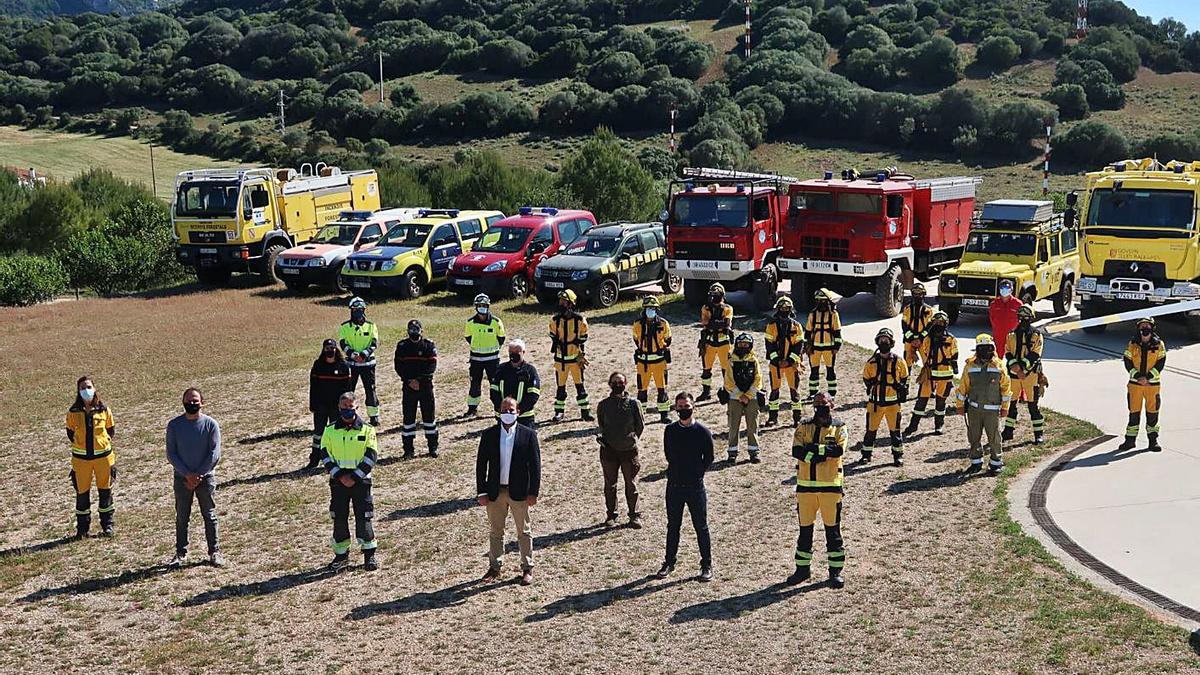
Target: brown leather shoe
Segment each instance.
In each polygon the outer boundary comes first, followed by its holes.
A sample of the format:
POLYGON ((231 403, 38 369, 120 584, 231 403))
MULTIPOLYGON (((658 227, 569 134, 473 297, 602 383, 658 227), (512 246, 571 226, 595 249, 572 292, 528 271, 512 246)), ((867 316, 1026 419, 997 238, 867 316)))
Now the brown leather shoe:
POLYGON ((498 579, 500 575, 500 570, 497 568, 489 568, 483 576, 480 581, 483 582, 492 581, 498 579))
POLYGON ((520 578, 520 585, 524 586, 528 586, 532 584, 533 580, 533 574, 532 569, 525 569, 520 578))

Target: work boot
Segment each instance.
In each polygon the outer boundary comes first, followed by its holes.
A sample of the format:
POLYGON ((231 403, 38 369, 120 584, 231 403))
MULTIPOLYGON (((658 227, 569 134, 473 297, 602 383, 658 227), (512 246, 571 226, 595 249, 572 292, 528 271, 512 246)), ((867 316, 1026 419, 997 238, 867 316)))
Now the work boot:
POLYGON ((364 552, 364 569, 367 571, 376 571, 381 567, 375 554, 375 549, 369 549, 364 552))
POLYGON ((811 566, 797 566, 794 572, 785 579, 785 584, 790 585, 796 585, 808 580, 811 576, 811 566))
POLYGON ((660 411, 660 422, 664 424, 669 424, 670 422, 669 416, 668 412, 660 411))
POLYGON ((843 588, 845 584, 843 575, 842 574, 842 568, 831 568, 829 570, 829 585, 833 588, 838 589, 843 588))
POLYGON ((1132 436, 1126 435, 1124 440, 1122 444, 1118 446, 1117 451, 1124 451, 1133 449, 1136 445, 1136 436, 1132 436))
POLYGON ((669 563, 664 562, 656 574, 655 573, 656 578, 663 579, 668 577, 674 570, 674 565, 669 563))
POLYGON ((1005 427, 1002 432, 1001 438, 1003 442, 1008 442, 1013 440, 1014 436, 1014 427, 1005 427))
POLYGON ((415 455, 415 443, 413 437, 404 437, 402 442, 403 448, 403 453, 402 457, 405 459, 412 459, 415 455))
POLYGON ((348 553, 342 553, 340 554, 336 554, 333 560, 328 565, 329 569, 335 571, 340 571, 346 569, 349 565, 349 557, 348 553))
POLYGON ((473 405, 468 405, 467 409, 464 415, 466 417, 478 417, 478 410, 477 406, 473 405))
POLYGON ((114 529, 114 525, 111 518, 101 520, 101 536, 108 538, 113 537, 115 533, 114 529))
POLYGON ((90 528, 90 516, 77 516, 76 529, 74 537, 76 539, 87 538, 90 528))
POLYGON ((438 455, 438 450, 437 445, 431 443, 428 449, 428 457, 437 459, 438 455))
POLYGON ((778 422, 778 411, 774 410, 770 410, 768 414, 768 418, 764 424, 764 426, 769 427, 775 426, 778 422))
POLYGON ((321 454, 319 450, 314 449, 310 454, 307 464, 303 467, 302 471, 311 471, 315 469, 319 466, 321 458, 321 454))
POLYGON ((375 427, 379 427, 381 423, 379 415, 374 416, 370 416, 369 421, 370 424, 375 427))
POLYGON ((802 420, 802 410, 798 407, 793 409, 792 413, 792 417, 793 427, 797 427, 801 424, 802 420))
POLYGON ((988 474, 991 476, 997 475, 1004 467, 1003 463, 992 460, 988 462, 988 474))
POLYGON ((759 455, 757 452, 752 451, 748 453, 749 455, 749 461, 753 464, 757 464, 761 462, 759 455))
POLYGON ((590 409, 585 408, 581 410, 581 417, 583 421, 592 422, 594 421, 594 417, 590 409))
POLYGON ((713 578, 713 572, 711 564, 706 566, 702 566, 698 579, 699 581, 704 582, 711 582, 713 578))
POLYGON ((415 456, 415 449, 409 448, 404 450, 402 457, 402 459, 413 459, 415 456))
POLYGON ((632 529, 642 529, 643 527, 641 520, 640 514, 631 514, 629 518, 628 527, 632 529))
POLYGON ((552 417, 552 422, 557 423, 562 422, 565 418, 565 413, 561 411, 556 411, 552 417))
POLYGON ((871 463, 872 459, 873 450, 866 446, 860 446, 861 450, 861 455, 859 463, 863 464, 867 464, 871 463))
POLYGON ((702 390, 700 394, 695 400, 697 403, 706 401, 712 399, 712 393, 710 385, 703 385, 702 390))
POLYGON ((1035 445, 1041 445, 1045 443, 1044 433, 1040 431, 1034 433, 1034 441, 1033 441, 1035 445))
POLYGON ((898 467, 902 467, 904 463, 903 454, 897 452, 893 452, 893 466, 898 467))
POLYGON ((935 421, 934 434, 940 436, 944 434, 943 426, 943 422, 939 421, 935 421))
POLYGON ((978 471, 982 470, 982 459, 974 459, 976 460, 971 460, 969 465, 966 469, 965 472, 969 474, 978 472, 978 471))
POLYGON ((1158 441, 1158 433, 1149 433, 1148 436, 1148 450, 1154 452, 1161 452, 1162 449, 1158 441))
POLYGON ((906 437, 913 435, 918 430, 919 422, 918 418, 914 416, 909 423, 905 428, 902 433, 906 437))

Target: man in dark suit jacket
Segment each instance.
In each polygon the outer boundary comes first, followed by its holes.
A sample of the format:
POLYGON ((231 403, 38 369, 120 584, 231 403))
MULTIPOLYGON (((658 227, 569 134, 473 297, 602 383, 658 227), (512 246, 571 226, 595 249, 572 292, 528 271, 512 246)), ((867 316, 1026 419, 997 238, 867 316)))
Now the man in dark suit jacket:
POLYGON ((506 397, 500 402, 500 423, 486 430, 481 434, 476 466, 476 482, 479 503, 486 508, 490 528, 489 547, 489 569, 483 577, 484 582, 497 579, 500 574, 506 520, 510 511, 517 528, 522 570, 521 585, 532 584, 533 555, 532 550, 533 539, 529 508, 536 504, 540 488, 540 450, 536 431, 518 423, 518 403, 513 397, 506 397))

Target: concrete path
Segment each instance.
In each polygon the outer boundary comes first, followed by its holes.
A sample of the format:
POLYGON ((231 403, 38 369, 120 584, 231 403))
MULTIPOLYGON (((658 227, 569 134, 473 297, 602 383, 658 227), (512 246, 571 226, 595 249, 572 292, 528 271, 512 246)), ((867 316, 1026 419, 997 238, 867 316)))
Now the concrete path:
MULTIPOLYGON (((1200 369, 1200 345, 1189 345, 1181 325, 1160 321, 1160 331, 1168 347, 1168 372, 1163 376, 1162 453, 1144 452, 1145 435, 1140 436, 1139 449, 1123 453, 1116 452, 1126 425, 1125 372, 1120 358, 1132 329, 1127 325, 1114 326, 1102 337, 1077 332, 1047 339, 1043 358, 1050 385, 1043 400, 1045 406, 1088 421, 1118 438, 1085 452, 1063 466, 1049 484, 1045 506, 1060 529, 1092 556, 1131 580, 1189 609, 1200 610, 1200 513, 1200 369)), ((839 302, 846 340, 873 350, 874 334, 885 325, 899 331, 899 319, 879 320, 869 295, 859 294, 839 302)), ((957 336, 963 359, 973 348, 975 334, 991 331, 985 316, 963 313, 951 332, 957 336)), ((1030 438, 1027 412, 1022 409, 1016 439, 1030 438)), ((1036 304, 1040 315, 1048 322, 1052 306, 1047 300, 1036 304)), ((844 377, 856 377, 859 364, 846 363, 844 377)), ((928 285, 931 305, 936 303, 936 283, 928 285)), ((1014 507, 1025 509, 1027 503, 1014 501, 1014 507)), ((1065 557, 1060 547, 1048 546, 1065 557)))

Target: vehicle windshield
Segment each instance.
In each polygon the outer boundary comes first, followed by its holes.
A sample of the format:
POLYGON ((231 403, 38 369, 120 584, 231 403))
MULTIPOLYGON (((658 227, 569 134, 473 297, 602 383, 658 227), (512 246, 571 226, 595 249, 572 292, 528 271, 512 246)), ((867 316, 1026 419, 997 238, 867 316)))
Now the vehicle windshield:
POLYGON ((799 211, 811 211, 868 214, 881 214, 883 210, 883 198, 881 194, 846 192, 829 192, 805 191, 792 193, 792 209, 799 211))
POLYGON ((565 252, 569 255, 575 255, 601 257, 610 257, 615 253, 620 243, 620 239, 613 237, 585 236, 572 244, 565 252))
POLYGON ((348 224, 336 223, 324 226, 312 240, 315 243, 340 245, 347 246, 353 244, 360 228, 360 224, 348 224))
POLYGON ((182 183, 178 189, 175 208, 176 215, 187 217, 234 217, 237 212, 240 186, 238 182, 197 181, 182 183))
POLYGON ((432 225, 413 223, 402 223, 391 228, 377 244, 403 247, 416 248, 424 246, 427 239, 432 229, 432 225))
POLYGON ((1194 197, 1192 192, 1177 190, 1131 190, 1096 190, 1091 196, 1086 222, 1088 226, 1124 227, 1156 229, 1192 229, 1194 225, 1194 197))
POLYGON ((680 196, 676 200, 674 206, 674 224, 680 226, 707 227, 748 227, 748 215, 749 201, 746 195, 725 196, 696 194, 680 196))
POLYGON ((484 234, 479 243, 474 247, 474 251, 487 252, 513 253, 522 250, 533 229, 504 226, 491 228, 484 234))
POLYGON ((1037 236, 1030 234, 1018 234, 994 232, 972 232, 968 240, 966 251, 970 253, 978 253, 992 255, 1033 256, 1037 247, 1037 236))

